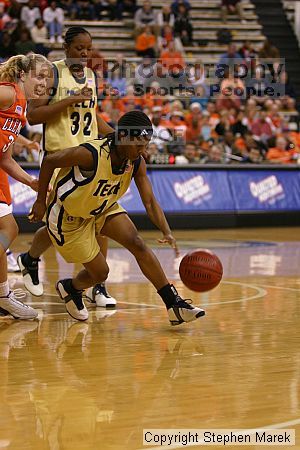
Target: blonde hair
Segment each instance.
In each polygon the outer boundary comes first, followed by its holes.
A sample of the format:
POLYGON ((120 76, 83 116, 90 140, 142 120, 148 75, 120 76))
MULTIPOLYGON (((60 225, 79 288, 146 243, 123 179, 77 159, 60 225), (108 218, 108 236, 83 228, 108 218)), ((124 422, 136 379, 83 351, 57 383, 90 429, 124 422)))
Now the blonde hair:
POLYGON ((31 53, 27 55, 20 55, 14 56, 10 58, 5 62, 0 65, 0 81, 3 82, 5 81, 14 83, 18 81, 20 77, 22 72, 28 74, 30 70, 35 68, 36 64, 40 63, 50 66, 50 62, 43 56, 39 54, 31 53))

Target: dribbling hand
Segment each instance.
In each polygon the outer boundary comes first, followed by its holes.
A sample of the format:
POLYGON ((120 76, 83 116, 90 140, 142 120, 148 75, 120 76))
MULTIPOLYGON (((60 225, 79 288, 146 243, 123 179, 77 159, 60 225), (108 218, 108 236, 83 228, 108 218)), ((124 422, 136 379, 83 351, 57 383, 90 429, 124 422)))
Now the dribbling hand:
POLYGON ((164 237, 158 240, 159 243, 163 244, 167 243, 168 244, 174 249, 175 255, 177 258, 179 255, 179 250, 177 246, 176 239, 171 235, 173 234, 167 234, 162 236, 164 237))

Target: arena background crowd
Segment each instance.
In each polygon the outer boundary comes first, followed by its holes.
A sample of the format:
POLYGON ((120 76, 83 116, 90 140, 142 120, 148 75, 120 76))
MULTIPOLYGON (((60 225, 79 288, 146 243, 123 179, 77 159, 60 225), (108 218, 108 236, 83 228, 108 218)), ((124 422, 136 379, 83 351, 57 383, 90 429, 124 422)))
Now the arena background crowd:
MULTIPOLYGON (((53 45, 63 45, 64 20, 101 21, 119 21, 125 16, 133 19, 132 39, 135 43, 136 58, 134 63, 128 61, 125 54, 119 53, 117 57, 109 60, 101 56, 101 48, 95 48, 89 64, 97 73, 99 102, 98 114, 113 127, 124 112, 136 109, 142 110, 151 117, 154 128, 154 136, 149 147, 147 162, 153 164, 181 164, 198 163, 202 164, 273 163, 300 163, 300 135, 298 131, 298 114, 295 90, 291 85, 278 49, 267 40, 257 51, 249 40, 239 48, 232 42, 230 31, 223 29, 218 38, 222 44, 227 43, 227 51, 219 55, 219 60, 214 66, 206 65, 199 59, 191 58, 185 48, 200 45, 193 36, 192 5, 186 0, 176 0, 172 3, 164 5, 159 12, 153 9, 150 0, 145 0, 142 5, 137 5, 135 0, 64 0, 60 1, 34 0, 0 0, 0 54, 2 62, 14 54, 26 54, 33 51, 44 54, 53 60, 53 45)), ((235 0, 220 0, 220 22, 226 23, 228 14, 233 12, 237 14, 241 23, 246 23, 242 2, 235 0)), ((38 161, 38 146, 21 147, 15 143, 14 158, 19 161, 38 161)), ((24 131, 24 135, 37 142, 41 142, 42 126, 28 126, 24 131)))

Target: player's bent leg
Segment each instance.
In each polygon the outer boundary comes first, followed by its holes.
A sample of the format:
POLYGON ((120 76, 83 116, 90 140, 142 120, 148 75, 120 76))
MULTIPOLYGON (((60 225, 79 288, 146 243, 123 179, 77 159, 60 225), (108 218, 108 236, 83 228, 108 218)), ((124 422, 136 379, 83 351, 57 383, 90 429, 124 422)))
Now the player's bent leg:
MULTIPOLYGON (((91 287, 87 289, 85 295, 87 299, 90 303, 96 304, 97 307, 108 308, 108 309, 115 308, 117 303, 115 298, 111 296, 107 290, 105 282, 101 283, 98 283, 91 287)), ((107 237, 99 235, 96 237, 101 250, 101 252, 105 259, 107 258, 108 242, 107 237)))
POLYGON ((84 263, 85 269, 81 270, 74 279, 69 279, 59 280, 56 286, 57 291, 62 300, 65 302, 67 311, 71 317, 77 320, 83 321, 88 319, 88 312, 82 298, 83 290, 99 282, 104 282, 108 275, 109 270, 107 264, 103 255, 99 252, 97 256, 90 262, 84 263))
POLYGON ((24 285, 31 294, 35 296, 39 296, 43 295, 43 285, 39 278, 39 272, 38 263, 39 263, 41 254, 45 252, 52 244, 46 227, 44 225, 35 233, 31 247, 28 252, 20 254, 17 259, 17 262, 22 274, 23 278, 24 285))
POLYGON ((135 257, 143 273, 156 288, 166 306, 171 325, 178 325, 185 322, 190 322, 204 315, 205 311, 198 307, 193 306, 190 302, 181 298, 174 286, 169 283, 158 260, 150 248, 148 248, 143 240, 138 234, 137 230, 127 214, 122 213, 114 215, 107 218, 101 232, 119 243, 130 251, 135 257))

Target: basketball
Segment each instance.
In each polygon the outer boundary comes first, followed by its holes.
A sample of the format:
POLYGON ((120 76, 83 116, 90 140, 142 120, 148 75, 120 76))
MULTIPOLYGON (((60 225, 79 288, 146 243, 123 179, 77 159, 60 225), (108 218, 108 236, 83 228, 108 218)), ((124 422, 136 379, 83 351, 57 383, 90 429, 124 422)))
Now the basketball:
POLYGON ((206 292, 216 287, 221 281, 223 273, 223 268, 220 259, 211 251, 204 249, 199 249, 189 253, 184 256, 180 263, 179 270, 180 277, 184 285, 194 292, 206 292))

